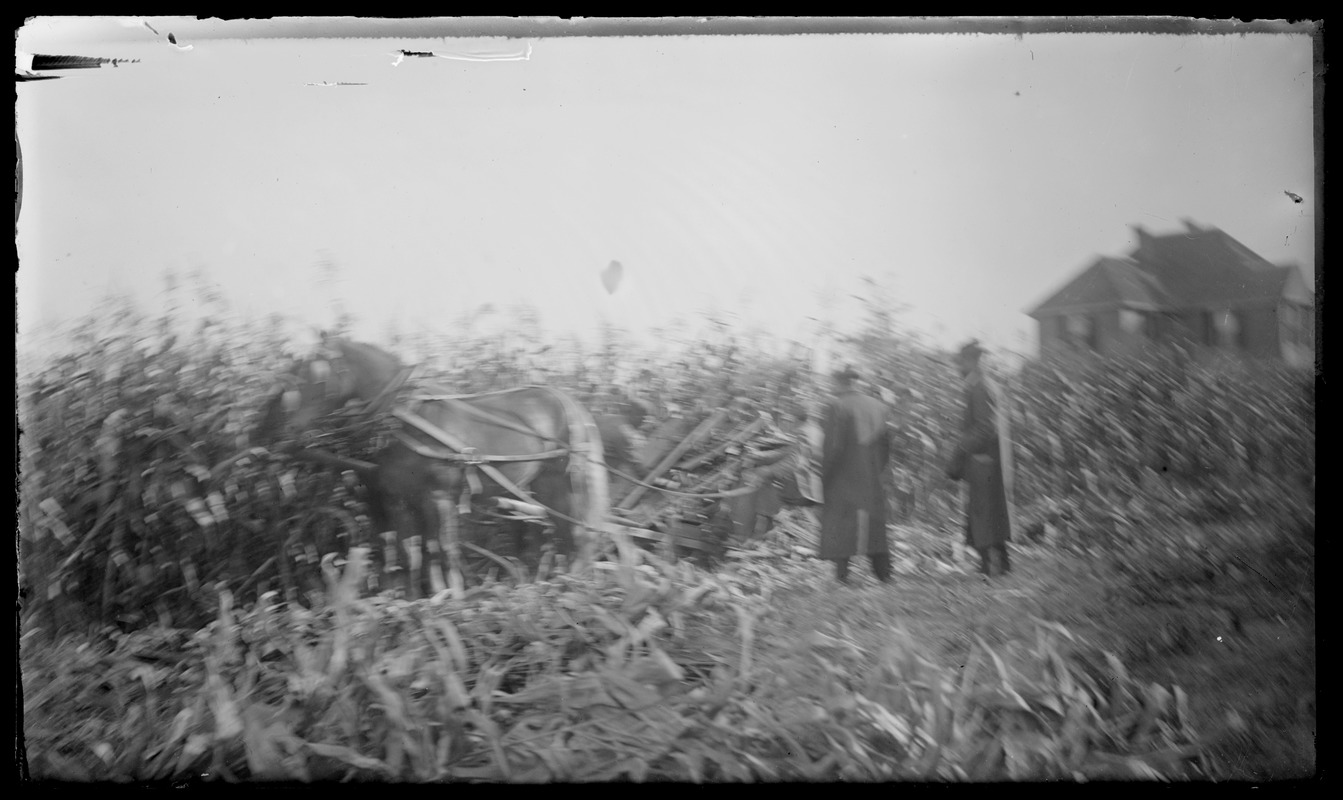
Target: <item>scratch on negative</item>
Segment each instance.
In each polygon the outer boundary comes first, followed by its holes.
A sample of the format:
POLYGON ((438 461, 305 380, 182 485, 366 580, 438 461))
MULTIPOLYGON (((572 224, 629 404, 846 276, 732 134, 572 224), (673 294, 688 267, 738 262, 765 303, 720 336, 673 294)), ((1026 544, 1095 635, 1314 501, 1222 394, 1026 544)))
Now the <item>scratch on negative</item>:
POLYGON ((441 58, 453 60, 479 62, 502 61, 529 61, 532 54, 532 44, 528 40, 522 50, 505 52, 445 52, 397 50, 393 66, 399 66, 407 57, 422 58, 441 58))

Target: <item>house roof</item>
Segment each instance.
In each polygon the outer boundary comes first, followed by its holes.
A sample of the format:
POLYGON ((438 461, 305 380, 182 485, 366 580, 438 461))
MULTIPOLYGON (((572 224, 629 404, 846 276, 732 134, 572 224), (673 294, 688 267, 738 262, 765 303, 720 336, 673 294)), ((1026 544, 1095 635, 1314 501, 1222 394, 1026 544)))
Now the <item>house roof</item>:
POLYGON ((1156 309, 1168 305, 1169 299, 1158 281, 1129 260, 1109 257, 1099 257, 1073 279, 1030 312, 1030 316, 1037 316, 1045 312, 1058 312, 1095 307, 1128 307, 1144 309, 1156 309))
POLYGON ((1170 299, 1163 287, 1155 277, 1142 270, 1132 260, 1106 259, 1103 265, 1107 277, 1117 293, 1127 305, 1159 307, 1170 304, 1170 299))
POLYGON ((1029 314, 1034 317, 1089 307, 1125 307, 1153 309, 1222 308, 1274 302, 1282 298, 1299 270, 1294 266, 1275 266, 1221 230, 1186 222, 1186 230, 1157 236, 1135 227, 1139 243, 1126 258, 1101 257, 1085 268, 1075 278, 1029 314))
POLYGON ((1216 227, 1201 228, 1186 222, 1187 230, 1160 236, 1149 235, 1139 229, 1139 244, 1129 256, 1143 270, 1157 279, 1167 291, 1174 306, 1188 308, 1250 304, 1278 299, 1293 268, 1276 266, 1216 227))

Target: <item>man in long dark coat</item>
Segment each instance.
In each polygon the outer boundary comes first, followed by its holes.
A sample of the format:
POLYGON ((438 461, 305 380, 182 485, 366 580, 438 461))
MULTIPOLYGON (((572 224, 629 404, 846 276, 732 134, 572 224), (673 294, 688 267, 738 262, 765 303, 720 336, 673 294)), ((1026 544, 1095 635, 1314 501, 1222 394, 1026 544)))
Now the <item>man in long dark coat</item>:
POLYGON ((1010 437, 1007 428, 1006 409, 1002 408, 998 390, 980 369, 980 358, 984 351, 975 340, 963 347, 956 360, 964 385, 965 412, 960 435, 947 468, 949 479, 966 482, 968 489, 966 544, 979 551, 981 571, 993 577, 1011 570, 1007 545, 1011 540, 1011 516, 1010 495, 1012 472, 1010 437))
POLYGON ((881 477, 890 457, 887 407, 880 401, 857 391, 854 385, 858 374, 846 368, 835 375, 835 395, 825 407, 822 417, 822 478, 823 502, 819 558, 836 561, 836 579, 842 583, 847 583, 850 557, 864 554, 870 558, 874 574, 883 584, 891 580, 891 568, 886 531, 886 504, 881 477))

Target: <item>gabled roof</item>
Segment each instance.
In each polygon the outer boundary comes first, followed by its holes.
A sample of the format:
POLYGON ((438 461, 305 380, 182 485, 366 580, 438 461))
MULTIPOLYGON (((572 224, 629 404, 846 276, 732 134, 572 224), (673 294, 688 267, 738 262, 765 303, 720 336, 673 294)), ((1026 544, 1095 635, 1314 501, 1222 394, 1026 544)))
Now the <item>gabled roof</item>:
POLYGON ((1170 299, 1164 288, 1155 277, 1142 270, 1130 260, 1106 259, 1104 265, 1106 276, 1123 300, 1124 304, 1129 306, 1158 308, 1169 304, 1170 299))
POLYGON ((1152 310, 1168 306, 1169 299, 1157 280, 1151 275, 1138 268, 1131 260, 1108 257, 1099 257, 1076 277, 1029 313, 1034 317, 1049 312, 1059 313, 1070 310, 1098 307, 1123 307, 1152 310))
POLYGON ((1138 229, 1140 244, 1130 253, 1130 259, 1144 271, 1155 278, 1167 292, 1173 305, 1185 308, 1234 305, 1274 300, 1280 297, 1291 267, 1277 267, 1216 227, 1201 228, 1187 221, 1185 231, 1155 237, 1138 229))
POLYGON ((1073 279, 1028 314, 1033 317, 1096 308, 1131 308, 1143 310, 1167 310, 1232 307, 1276 302, 1290 292, 1294 296, 1306 294, 1298 267, 1274 265, 1216 227, 1201 227, 1187 221, 1185 231, 1155 236, 1136 226, 1139 243, 1126 258, 1099 257, 1073 279))

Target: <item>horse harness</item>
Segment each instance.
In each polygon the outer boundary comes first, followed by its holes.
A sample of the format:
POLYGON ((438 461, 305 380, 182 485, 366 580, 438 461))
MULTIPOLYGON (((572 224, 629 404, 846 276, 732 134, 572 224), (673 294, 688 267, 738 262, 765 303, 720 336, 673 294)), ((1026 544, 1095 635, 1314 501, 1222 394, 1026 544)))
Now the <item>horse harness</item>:
MULTIPOLYGON (((516 484, 493 465, 499 463, 535 462, 570 457, 568 472, 576 489, 588 489, 584 465, 593 446, 588 442, 599 439, 594 425, 583 426, 576 401, 565 393, 549 386, 530 386, 504 390, 500 393, 539 388, 554 395, 564 407, 571 427, 569 444, 541 433, 531 427, 468 404, 466 400, 479 395, 414 392, 400 404, 395 403, 416 368, 410 366, 402 368, 372 400, 348 411, 358 419, 371 420, 385 412, 401 423, 402 429, 393 433, 394 439, 416 454, 429 459, 463 464, 471 495, 477 495, 484 491, 477 472, 483 473, 516 498, 575 524, 587 524, 540 503, 525 489, 533 475, 516 484), (442 402, 483 422, 560 446, 534 454, 498 455, 480 454, 476 448, 424 418, 417 410, 424 402, 442 402), (432 440, 432 445, 418 440, 412 430, 432 440)), ((682 492, 646 483, 604 464, 609 471, 636 484, 670 495, 705 498, 729 498, 749 493, 758 487, 748 486, 728 491, 708 493, 682 492)), ((322 377, 323 391, 328 399, 338 399, 350 371, 339 353, 325 353, 322 359, 338 378, 335 387, 322 377)), ((370 465, 343 458, 363 470, 370 465)))

